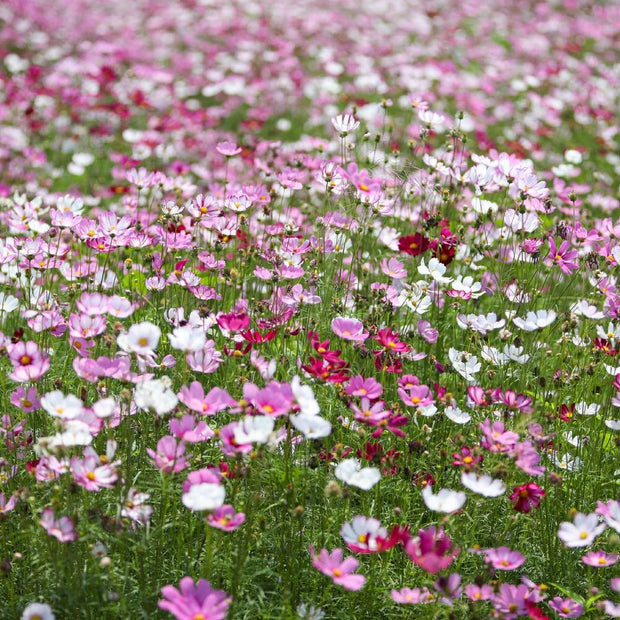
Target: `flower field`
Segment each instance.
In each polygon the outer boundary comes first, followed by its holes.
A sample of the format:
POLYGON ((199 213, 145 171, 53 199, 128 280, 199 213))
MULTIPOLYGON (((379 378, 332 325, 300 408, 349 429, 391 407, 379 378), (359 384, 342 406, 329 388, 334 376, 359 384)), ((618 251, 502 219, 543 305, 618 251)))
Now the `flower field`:
POLYGON ((612 2, 501 0, 269 1, 161 0, 3 0, 0 14, 0 618, 31 620, 78 618, 274 619, 620 618, 620 197, 618 4, 612 2))

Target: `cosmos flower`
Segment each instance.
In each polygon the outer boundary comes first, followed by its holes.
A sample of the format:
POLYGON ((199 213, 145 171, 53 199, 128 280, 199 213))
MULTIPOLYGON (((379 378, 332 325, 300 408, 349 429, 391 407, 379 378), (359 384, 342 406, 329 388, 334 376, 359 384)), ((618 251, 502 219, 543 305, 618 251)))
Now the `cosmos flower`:
POLYGON ((339 548, 334 549, 331 553, 323 548, 316 556, 314 547, 310 546, 309 549, 310 553, 313 557, 313 566, 318 570, 333 580, 335 584, 340 585, 346 589, 355 591, 360 589, 364 586, 366 579, 363 575, 353 574, 360 564, 355 557, 349 557, 343 560, 343 551, 339 548))

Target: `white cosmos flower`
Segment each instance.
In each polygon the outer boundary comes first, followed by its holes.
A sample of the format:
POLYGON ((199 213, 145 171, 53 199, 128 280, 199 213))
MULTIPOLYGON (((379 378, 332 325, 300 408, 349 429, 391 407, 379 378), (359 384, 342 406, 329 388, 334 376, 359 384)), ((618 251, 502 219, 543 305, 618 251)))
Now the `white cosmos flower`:
POLYGON ((461 483, 468 489, 485 497, 497 497, 501 495, 505 492, 506 488, 502 481, 498 479, 494 479, 488 475, 482 475, 479 477, 474 473, 469 473, 463 472, 461 476, 461 483))
POLYGON ((0 293, 0 313, 9 313, 13 311, 18 308, 19 304, 18 299, 10 294, 0 293))
POLYGON ((574 435, 572 432, 568 431, 568 432, 564 433, 564 437, 569 444, 577 448, 581 447, 586 444, 587 439, 586 437, 582 437, 578 435, 574 435))
POLYGON ((326 437, 330 435, 332 430, 331 423, 320 416, 302 413, 298 415, 292 415, 289 417, 294 427, 304 435, 308 439, 317 439, 326 437))
POLYGON ((584 316, 591 319, 601 319, 605 317, 604 312, 600 311, 596 306, 592 305, 586 300, 580 300, 574 303, 570 308, 570 311, 579 316, 584 316))
POLYGON ((49 415, 66 420, 77 418, 84 412, 83 402, 79 398, 72 394, 65 395, 60 391, 56 390, 45 394, 41 399, 41 405, 49 415))
POLYGON ((331 122, 334 128, 340 133, 345 135, 353 131, 359 127, 360 123, 359 121, 355 120, 354 116, 350 114, 341 114, 331 119, 331 122))
POLYGON ((94 413, 96 417, 101 418, 106 418, 111 416, 116 408, 117 407, 117 403, 115 399, 110 397, 100 399, 100 400, 93 404, 92 408, 94 413))
POLYGON ((504 223, 514 232, 523 230, 529 233, 534 232, 538 227, 541 221, 535 213, 526 213, 522 214, 518 213, 513 209, 508 209, 505 214, 504 219, 504 223))
POLYGON ((600 409, 600 405, 594 403, 592 404, 588 404, 584 402, 578 402, 575 407, 575 413, 586 416, 592 416, 598 414, 600 409))
POLYGON ((155 379, 138 382, 134 391, 134 399, 135 403, 139 408, 147 410, 153 410, 156 414, 161 415, 168 413, 174 409, 178 403, 178 399, 176 395, 170 388, 170 381, 166 376, 159 379, 155 379))
POLYGON ((60 450, 70 447, 90 445, 93 438, 88 424, 79 420, 67 420, 63 425, 61 432, 49 437, 40 437, 34 450, 39 454, 50 455, 57 453, 60 450))
POLYGON ((471 206, 474 212, 481 214, 494 213, 498 212, 498 205, 493 202, 475 197, 471 201, 471 206))
POLYGON ((478 298, 484 294, 481 283, 474 281, 473 276, 464 276, 460 275, 451 283, 451 289, 471 294, 471 298, 474 299, 478 298))
POLYGON ((380 480, 381 476, 379 469, 372 467, 366 467, 362 468, 359 459, 352 458, 341 461, 336 468, 335 473, 336 478, 349 485, 357 487, 364 490, 369 490, 380 480))
POLYGON ((620 431, 620 420, 615 420, 607 419, 609 420, 605 420, 605 425, 609 428, 614 431, 620 431))
POLYGON ((400 291, 398 298, 397 307, 405 306, 417 314, 421 315, 428 311, 432 304, 432 298, 424 292, 416 283, 411 286, 407 287, 400 291))
POLYGON ((603 339, 615 340, 620 338, 620 322, 617 326, 612 322, 610 322, 606 330, 598 324, 596 328, 597 336, 603 339))
POLYGON ((153 354, 158 345, 161 334, 160 328, 148 321, 133 324, 126 333, 121 333, 117 338, 117 342, 120 348, 126 352, 141 355, 149 356, 153 354))
POLYGON ((583 461, 578 457, 574 457, 567 453, 561 456, 554 452, 552 452, 548 457, 551 462, 555 465, 561 469, 569 471, 577 471, 581 469, 583 465, 583 461))
POLYGON ((428 404, 430 405, 418 406, 416 410, 416 413, 421 415, 425 417, 433 417, 438 412, 437 407, 433 404, 428 404))
POLYGON ((458 326, 464 329, 471 329, 484 335, 489 331, 502 328, 505 324, 505 319, 498 319, 497 315, 493 312, 483 315, 470 314, 466 315, 462 314, 457 315, 456 319, 458 326))
POLYGON ((494 365, 499 366, 503 365, 509 360, 504 354, 494 347, 486 345, 481 347, 481 357, 485 360, 494 365))
POLYGON ((425 263, 424 258, 422 258, 421 263, 418 267, 418 272, 422 275, 428 275, 432 277, 434 281, 440 284, 446 284, 452 281, 452 278, 443 276, 446 272, 446 266, 434 257, 429 260, 428 267, 425 263))
POLYGON ((556 312, 552 310, 537 310, 528 312, 525 319, 518 317, 513 318, 514 325, 525 331, 533 331, 544 328, 553 323, 557 316, 556 312))
POLYGON ((599 519, 598 515, 594 513, 586 514, 578 512, 574 517, 573 522, 562 522, 558 531, 558 536, 567 547, 580 547, 589 546, 594 540, 599 535, 605 530, 606 524, 599 524, 599 519))
POLYGON ((300 408, 301 415, 313 416, 318 415, 320 411, 320 407, 314 395, 312 388, 306 385, 302 385, 299 376, 295 375, 290 383, 292 391, 296 401, 300 408))
POLYGON ((441 489, 437 494, 433 494, 433 486, 427 485, 422 492, 424 502, 429 510, 445 513, 452 513, 461 509, 465 503, 467 498, 466 493, 447 489, 441 489))
POLYGON ((274 429, 275 423, 275 419, 269 416, 263 415, 245 416, 234 429, 234 439, 237 444, 247 444, 251 443, 260 444, 266 444, 269 438, 274 429))
POLYGON ((455 405, 451 405, 444 409, 444 414, 453 422, 459 424, 465 424, 471 421, 471 416, 466 412, 461 409, 455 405))
POLYGON ((480 371, 482 365, 478 362, 478 358, 466 352, 459 351, 453 348, 450 348, 448 354, 453 367, 460 375, 468 381, 475 381, 475 374, 480 371))
POLYGON ((504 291, 506 298, 510 301, 514 303, 526 303, 530 301, 530 295, 524 291, 520 290, 515 283, 510 283, 504 291))
POLYGON ((51 607, 45 603, 31 603, 22 611, 21 620, 55 620, 55 615, 51 607))
POLYGON ((176 327, 171 334, 168 335, 168 341, 173 348, 181 350, 185 352, 193 352, 201 350, 204 348, 206 341, 206 334, 200 329, 193 328, 192 326, 186 325, 184 326, 176 327))
POLYGON ((226 492, 224 487, 218 484, 210 483, 199 483, 191 486, 188 492, 182 494, 182 502, 189 510, 198 511, 214 510, 223 505, 225 498, 226 492))
POLYGON ((524 364, 529 360, 530 356, 529 354, 524 354, 524 347, 517 347, 513 345, 506 345, 503 350, 504 357, 509 360, 514 361, 520 364, 524 364))
MULTIPOLYGON (((610 375, 615 376, 620 373, 620 366, 615 367, 607 364, 602 365, 610 375)), ((617 406, 619 405, 614 405, 617 406)))

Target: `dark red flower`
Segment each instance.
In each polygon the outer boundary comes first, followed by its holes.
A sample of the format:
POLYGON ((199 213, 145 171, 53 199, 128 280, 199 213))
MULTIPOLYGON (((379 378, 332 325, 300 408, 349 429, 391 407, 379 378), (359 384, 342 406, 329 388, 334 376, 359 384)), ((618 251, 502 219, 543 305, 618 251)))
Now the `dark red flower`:
POLYGON ((399 250, 413 256, 417 256, 425 252, 429 247, 430 242, 425 236, 420 233, 416 233, 413 235, 407 235, 400 238, 398 244, 399 250))

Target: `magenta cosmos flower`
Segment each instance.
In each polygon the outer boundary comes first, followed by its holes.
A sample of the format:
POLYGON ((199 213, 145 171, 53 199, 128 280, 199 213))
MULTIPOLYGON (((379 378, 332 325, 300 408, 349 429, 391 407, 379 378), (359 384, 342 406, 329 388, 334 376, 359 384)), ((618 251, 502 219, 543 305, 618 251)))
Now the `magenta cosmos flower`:
POLYGON ((569 274, 575 270, 580 266, 575 262, 578 256, 578 251, 575 249, 571 249, 570 241, 564 240, 558 246, 553 238, 549 238, 549 253, 544 262, 548 267, 556 263, 564 273, 569 274))
POLYGON ((164 600, 158 602, 159 608, 169 612, 178 620, 222 620, 226 617, 228 608, 232 600, 224 591, 214 589, 206 579, 200 579, 195 585, 192 577, 185 577, 180 581, 179 590, 170 585, 164 586, 161 591, 164 600))
POLYGON ((332 579, 337 585, 341 585, 348 590, 359 590, 364 586, 366 579, 363 575, 353 574, 360 564, 357 559, 351 556, 343 560, 343 550, 339 548, 334 549, 330 554, 326 549, 322 549, 318 555, 315 555, 314 547, 310 545, 309 550, 313 558, 313 566, 318 570, 332 579))
POLYGON ((445 534, 442 527, 436 529, 433 525, 426 529, 419 529, 417 537, 410 538, 405 545, 405 550, 410 559, 421 568, 427 572, 433 574, 445 569, 453 562, 454 558, 458 555, 460 550, 452 546, 452 540, 445 534))
POLYGON ((533 509, 538 508, 542 499, 545 495, 545 491, 540 486, 535 483, 527 483, 514 488, 510 498, 513 504, 514 509, 519 512, 528 513, 533 509))

